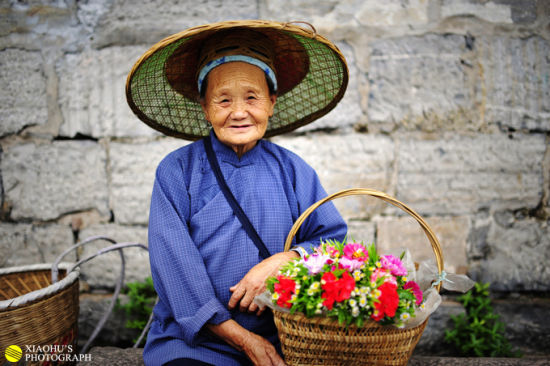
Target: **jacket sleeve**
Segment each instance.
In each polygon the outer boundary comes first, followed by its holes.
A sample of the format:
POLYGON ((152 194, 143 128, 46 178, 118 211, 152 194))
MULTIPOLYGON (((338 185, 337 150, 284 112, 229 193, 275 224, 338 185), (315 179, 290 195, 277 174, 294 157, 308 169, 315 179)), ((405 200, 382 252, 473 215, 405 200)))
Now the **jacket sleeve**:
POLYGON ((191 346, 195 344, 199 330, 208 322, 218 324, 230 318, 230 313, 222 303, 218 300, 201 256, 189 233, 189 199, 181 167, 163 161, 157 169, 151 202, 149 224, 149 248, 151 269, 155 288, 162 302, 170 309, 172 314, 169 314, 180 327, 185 342, 191 346))
MULTIPOLYGON (((334 205, 331 201, 329 201, 320 206, 311 213, 302 224, 296 235, 294 247, 303 248, 307 253, 311 253, 313 248, 319 246, 321 240, 333 239, 341 241, 345 239, 347 232, 347 225, 334 205)), ((322 186, 318 176, 312 167, 303 162, 304 166, 296 168, 295 183, 295 192, 298 203, 298 208, 300 216, 308 207, 327 196, 326 192, 322 186)), ((303 251, 297 248, 295 249, 303 256, 303 251)))

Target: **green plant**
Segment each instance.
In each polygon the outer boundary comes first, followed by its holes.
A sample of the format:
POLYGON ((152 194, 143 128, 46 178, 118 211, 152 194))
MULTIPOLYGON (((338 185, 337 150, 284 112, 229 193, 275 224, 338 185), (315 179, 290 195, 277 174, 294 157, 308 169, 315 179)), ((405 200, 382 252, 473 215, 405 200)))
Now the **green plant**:
POLYGON ((451 316, 454 325, 454 329, 445 331, 445 342, 449 344, 453 347, 463 356, 486 357, 520 357, 521 353, 512 351, 511 346, 504 334, 505 328, 504 323, 499 320, 499 316, 494 313, 489 295, 489 284, 476 283, 474 287, 468 292, 458 298, 465 309, 465 314, 461 314, 457 316, 451 316))
MULTIPOLYGON (((122 304, 117 301, 117 307, 125 311, 128 317, 126 324, 126 327, 132 329, 137 329, 141 332, 145 327, 152 311, 157 294, 154 288, 153 282, 151 277, 147 277, 143 282, 135 282, 127 283, 123 293, 128 294, 128 302, 122 304)), ((135 338, 134 342, 138 340, 135 338)))

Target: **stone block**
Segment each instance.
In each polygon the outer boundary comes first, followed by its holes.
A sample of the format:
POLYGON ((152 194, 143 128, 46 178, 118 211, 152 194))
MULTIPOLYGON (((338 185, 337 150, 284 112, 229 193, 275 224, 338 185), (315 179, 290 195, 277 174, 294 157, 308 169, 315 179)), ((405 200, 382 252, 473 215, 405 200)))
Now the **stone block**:
POLYGON ((527 23, 534 23, 537 19, 537 15, 538 1, 534 0, 495 0, 496 3, 510 5, 511 9, 512 17, 513 22, 518 24, 527 23))
POLYGON ((430 315, 427 325, 423 333, 421 338, 414 351, 414 355, 442 355, 449 356, 450 354, 448 347, 443 341, 445 334, 445 330, 452 328, 453 324, 451 316, 456 316, 465 313, 464 309, 460 303, 447 299, 443 296, 442 302, 435 312, 430 315))
MULTIPOLYGON (((34 226, 30 224, 18 224, 0 223, 0 267, 6 267, 45 263, 52 263, 62 252, 73 244, 73 237, 72 232, 69 227, 55 224, 50 224, 38 226, 34 226)), ((74 252, 64 258, 63 262, 74 262, 76 258, 76 254, 74 252)))
MULTIPOLYGON (((121 266, 120 254, 116 252, 110 252, 97 257, 87 263, 81 266, 81 276, 92 288, 114 288, 120 274, 121 266)), ((92 225, 79 233, 79 240, 83 241, 89 238, 97 236, 102 236, 110 238, 118 243, 131 242, 147 245, 147 228, 138 226, 122 226, 114 224, 92 225)), ((148 251, 137 247, 123 249, 125 260, 125 283, 138 281, 142 281, 147 277, 151 275, 150 269, 148 251)), ((111 243, 104 240, 97 240, 83 246, 79 253, 80 260, 96 253, 101 249, 111 245, 111 243)))
POLYGON ((377 39, 370 43, 370 62, 368 78, 369 82, 369 95, 367 112, 370 123, 397 123, 405 128, 432 131, 469 129, 472 121, 477 119, 473 105, 475 95, 461 61, 467 52, 464 37, 456 35, 441 35, 430 34, 422 36, 409 36, 391 39, 377 39))
POLYGON ((503 23, 508 24, 513 22, 512 17, 512 10, 510 5, 504 4, 500 4, 494 1, 485 2, 466 0, 443 0, 441 6, 441 16, 444 18, 459 16, 474 16, 486 21, 494 23, 503 23))
POLYGON ((445 18, 462 16, 469 17, 473 16, 488 22, 508 24, 515 23, 522 24, 535 22, 537 15, 537 0, 494 0, 489 2, 481 1, 461 0, 457 1, 453 0, 444 0, 441 5, 441 16, 445 18))
POLYGON ((482 208, 504 209, 535 208, 542 199, 543 187, 542 163, 546 147, 545 137, 541 135, 513 135, 511 139, 505 135, 494 134, 490 135, 446 137, 434 140, 414 139, 407 139, 400 142, 398 154, 399 173, 397 179, 397 198, 421 213, 430 215, 443 214, 461 214, 474 212, 482 208))
POLYGON ((106 136, 122 137, 155 136, 160 134, 139 120, 132 112, 126 101, 125 88, 126 78, 133 65, 147 48, 144 47, 111 47, 100 50, 87 50, 79 54, 67 54, 63 60, 58 63, 56 68, 59 75, 59 102, 64 120, 60 128, 60 135, 72 137, 78 134, 99 138, 106 136))
POLYGON ((40 253, 37 247, 28 242, 28 237, 32 226, 29 224, 18 224, 0 223, 0 267, 8 267, 38 263, 42 263, 40 253))
POLYGON ((178 0, 170 2, 159 0, 143 2, 138 6, 132 1, 124 0, 115 0, 107 11, 98 19, 92 21, 96 24, 93 45, 98 48, 112 45, 153 44, 174 33, 182 31, 190 27, 208 23, 231 19, 256 19, 258 15, 257 4, 246 0, 237 0, 230 2, 219 0, 198 2, 191 0, 178 0))
POLYGON ((48 144, 40 145, 29 143, 12 146, 4 152, 1 163, 1 168, 6 202, 11 208, 10 217, 15 220, 27 219, 48 220, 55 219, 67 213, 86 210, 96 210, 105 217, 109 217, 106 166, 106 157, 104 149, 98 144, 90 141, 57 141, 48 144))
MULTIPOLYGON (((66 225, 46 224, 48 225, 33 226, 29 236, 29 243, 33 246, 37 247, 40 251, 43 263, 53 263, 57 258, 57 257, 74 244, 74 239, 72 231, 70 227, 66 225)), ((73 251, 62 259, 63 262, 76 262, 76 252, 73 251)), ((22 256, 27 254, 21 253, 22 256)))
POLYGON ((376 229, 375 223, 368 221, 363 221, 353 220, 347 222, 348 228, 348 242, 354 241, 361 242, 366 244, 375 243, 376 229))
MULTIPOLYGON (((75 15, 76 5, 60 1, 52 1, 31 0, 23 2, 10 2, 8 6, 0 5, 0 35, 5 37, 0 37, 0 48, 6 47, 40 51, 46 61, 60 50, 67 52, 78 52, 89 43, 90 34, 89 29, 85 29, 75 15)), ((3 4, 9 3, 4 0, 3 4)))
POLYGON ((323 34, 338 28, 349 28, 361 26, 372 27, 397 27, 402 28, 422 25, 428 23, 428 2, 420 0, 413 0, 405 2, 398 0, 390 0, 382 3, 376 0, 326 1, 302 0, 298 1, 286 0, 282 1, 274 0, 267 0, 260 16, 292 21, 298 19, 309 21, 323 34))
POLYGON ((505 324, 505 334, 513 348, 518 349, 523 352, 524 357, 535 355, 548 355, 549 352, 547 347, 550 342, 550 334, 547 330, 546 324, 550 310, 550 302, 548 298, 538 298, 527 295, 525 296, 516 296, 505 299, 493 299, 492 303, 494 311, 505 324))
POLYGON ((530 218, 524 218, 504 226, 494 221, 490 226, 487 236, 488 253, 485 259, 477 261, 471 272, 472 278, 480 282, 491 282, 491 288, 497 291, 548 291, 550 287, 550 271, 547 264, 550 260, 550 230, 547 223, 530 218))
POLYGON ((19 49, 5 49, 0 52, 0 80, 2 84, 0 91, 0 98, 2 102, 0 106, 0 136, 18 132, 27 126, 45 124, 48 118, 47 111, 46 82, 42 67, 43 61, 40 52, 32 52, 19 49))
MULTIPOLYGON (((81 294, 79 299, 78 342, 79 347, 82 347, 87 341, 110 305, 112 294, 81 294)), ((124 310, 115 308, 112 312, 101 331, 95 339, 93 343, 94 346, 110 346, 115 345, 121 347, 131 347, 140 334, 139 330, 126 328, 126 321, 129 319, 124 310)), ((87 365, 94 364, 101 365, 113 365, 122 364, 114 357, 107 360, 103 359, 103 362, 99 362, 99 360, 92 350, 91 362, 82 362, 87 365)), ((135 361, 141 359, 132 358, 125 359, 123 364, 132 365, 139 365, 135 361)), ((122 303, 128 298, 124 295, 120 295, 119 299, 122 303)))
MULTIPOLYGON (((402 248, 410 251, 414 261, 419 262, 427 260, 432 260, 435 264, 435 257, 434 252, 428 238, 416 220, 411 217, 399 217, 397 218, 380 218, 376 220, 377 230, 377 248, 382 253, 399 252, 402 248)), ((471 224, 468 216, 458 216, 454 217, 436 217, 424 218, 438 239, 442 250, 444 261, 444 269, 451 273, 466 273, 469 265, 467 259, 467 240, 471 224)))
POLYGON ((110 144, 111 196, 111 206, 114 213, 115 222, 125 224, 141 224, 146 225, 148 221, 149 207, 156 168, 162 159, 170 152, 188 143, 186 141, 170 138, 140 144, 114 143, 110 144))
MULTIPOLYGON (((296 137, 281 136, 274 139, 275 142, 299 155, 316 170, 325 189, 330 194, 348 188, 370 188, 387 192, 391 187, 392 168, 394 160, 394 144, 391 139, 384 136, 365 135, 357 134, 341 135, 316 134, 296 137)), ((345 218, 364 218, 382 210, 385 205, 373 198, 349 197, 333 201, 345 218)))
POLYGON ((550 52, 550 42, 540 37, 530 37, 525 39, 498 36, 494 37, 482 37, 476 41, 476 46, 483 73, 482 77, 483 89, 483 102, 485 106, 485 118, 487 122, 505 129, 520 130, 550 131, 550 83, 548 77, 550 66, 550 61, 547 56, 550 52))
POLYGON ((298 129, 297 132, 302 133, 319 129, 341 129, 352 126, 361 121, 362 117, 362 113, 360 101, 361 97, 359 91, 359 71, 356 65, 352 49, 347 45, 343 43, 337 45, 346 59, 349 71, 349 82, 344 96, 335 108, 326 115, 311 123, 298 129))

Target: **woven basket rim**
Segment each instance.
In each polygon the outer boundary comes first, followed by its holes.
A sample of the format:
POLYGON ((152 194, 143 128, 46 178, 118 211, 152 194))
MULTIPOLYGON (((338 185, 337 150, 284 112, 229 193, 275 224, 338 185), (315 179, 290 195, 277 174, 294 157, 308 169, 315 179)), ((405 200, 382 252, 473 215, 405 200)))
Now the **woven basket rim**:
MULTIPOLYGON (((77 267, 63 278, 59 281, 46 287, 16 297, 11 299, 0 301, 0 311, 5 311, 26 305, 27 303, 42 299, 63 290, 75 282, 79 277, 80 272, 78 267, 77 267)), ((52 264, 46 263, 41 264, 38 264, 0 268, 0 275, 45 270, 52 270, 52 264)), ((72 265, 71 263, 63 262, 58 265, 58 269, 68 270, 72 265)))
POLYGON ((363 327, 360 327, 353 323, 347 325, 339 323, 337 319, 331 317, 325 316, 321 316, 307 317, 304 313, 300 312, 291 313, 286 311, 281 311, 276 309, 272 309, 275 316, 283 316, 294 321, 301 321, 306 322, 310 324, 329 325, 333 325, 353 329, 359 329, 366 328, 367 325, 371 327, 382 328, 390 328, 393 330, 410 330, 418 327, 429 320, 428 316, 424 322, 423 322, 414 327, 401 329, 391 324, 385 325, 379 323, 373 320, 369 319, 365 322, 363 327))

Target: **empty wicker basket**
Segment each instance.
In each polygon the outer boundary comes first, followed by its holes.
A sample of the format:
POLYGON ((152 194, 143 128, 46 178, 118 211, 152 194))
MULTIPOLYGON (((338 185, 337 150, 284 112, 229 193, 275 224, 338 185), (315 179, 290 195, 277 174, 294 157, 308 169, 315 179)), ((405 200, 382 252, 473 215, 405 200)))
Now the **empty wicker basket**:
MULTIPOLYGON (((274 310, 274 318, 278 331, 286 364, 291 365, 406 365, 413 351, 423 332, 428 320, 415 327, 407 329, 400 329, 390 326, 382 326, 370 320, 361 328, 351 325, 347 327, 330 318, 321 317, 307 318, 301 313, 292 314, 274 310)), ((293 239, 304 220, 318 207, 322 204, 333 199, 354 195, 367 195, 381 199, 403 210, 417 220, 430 242, 436 258, 439 274, 443 269, 443 259, 440 245, 437 238, 428 225, 418 214, 404 204, 392 197, 382 192, 361 188, 340 191, 321 200, 309 207, 296 221, 288 235, 285 245, 285 251, 289 250, 293 239)))
POLYGON ((74 354, 76 350, 79 303, 79 270, 75 270, 66 275, 68 265, 60 265, 60 280, 52 285, 50 264, 39 264, 19 267, 0 268, 0 344, 2 348, 0 356, 0 364, 5 364, 4 349, 11 345, 16 345, 23 350, 22 364, 34 365, 48 362, 35 361, 25 363, 25 346, 45 346, 60 345, 64 354, 74 354))

